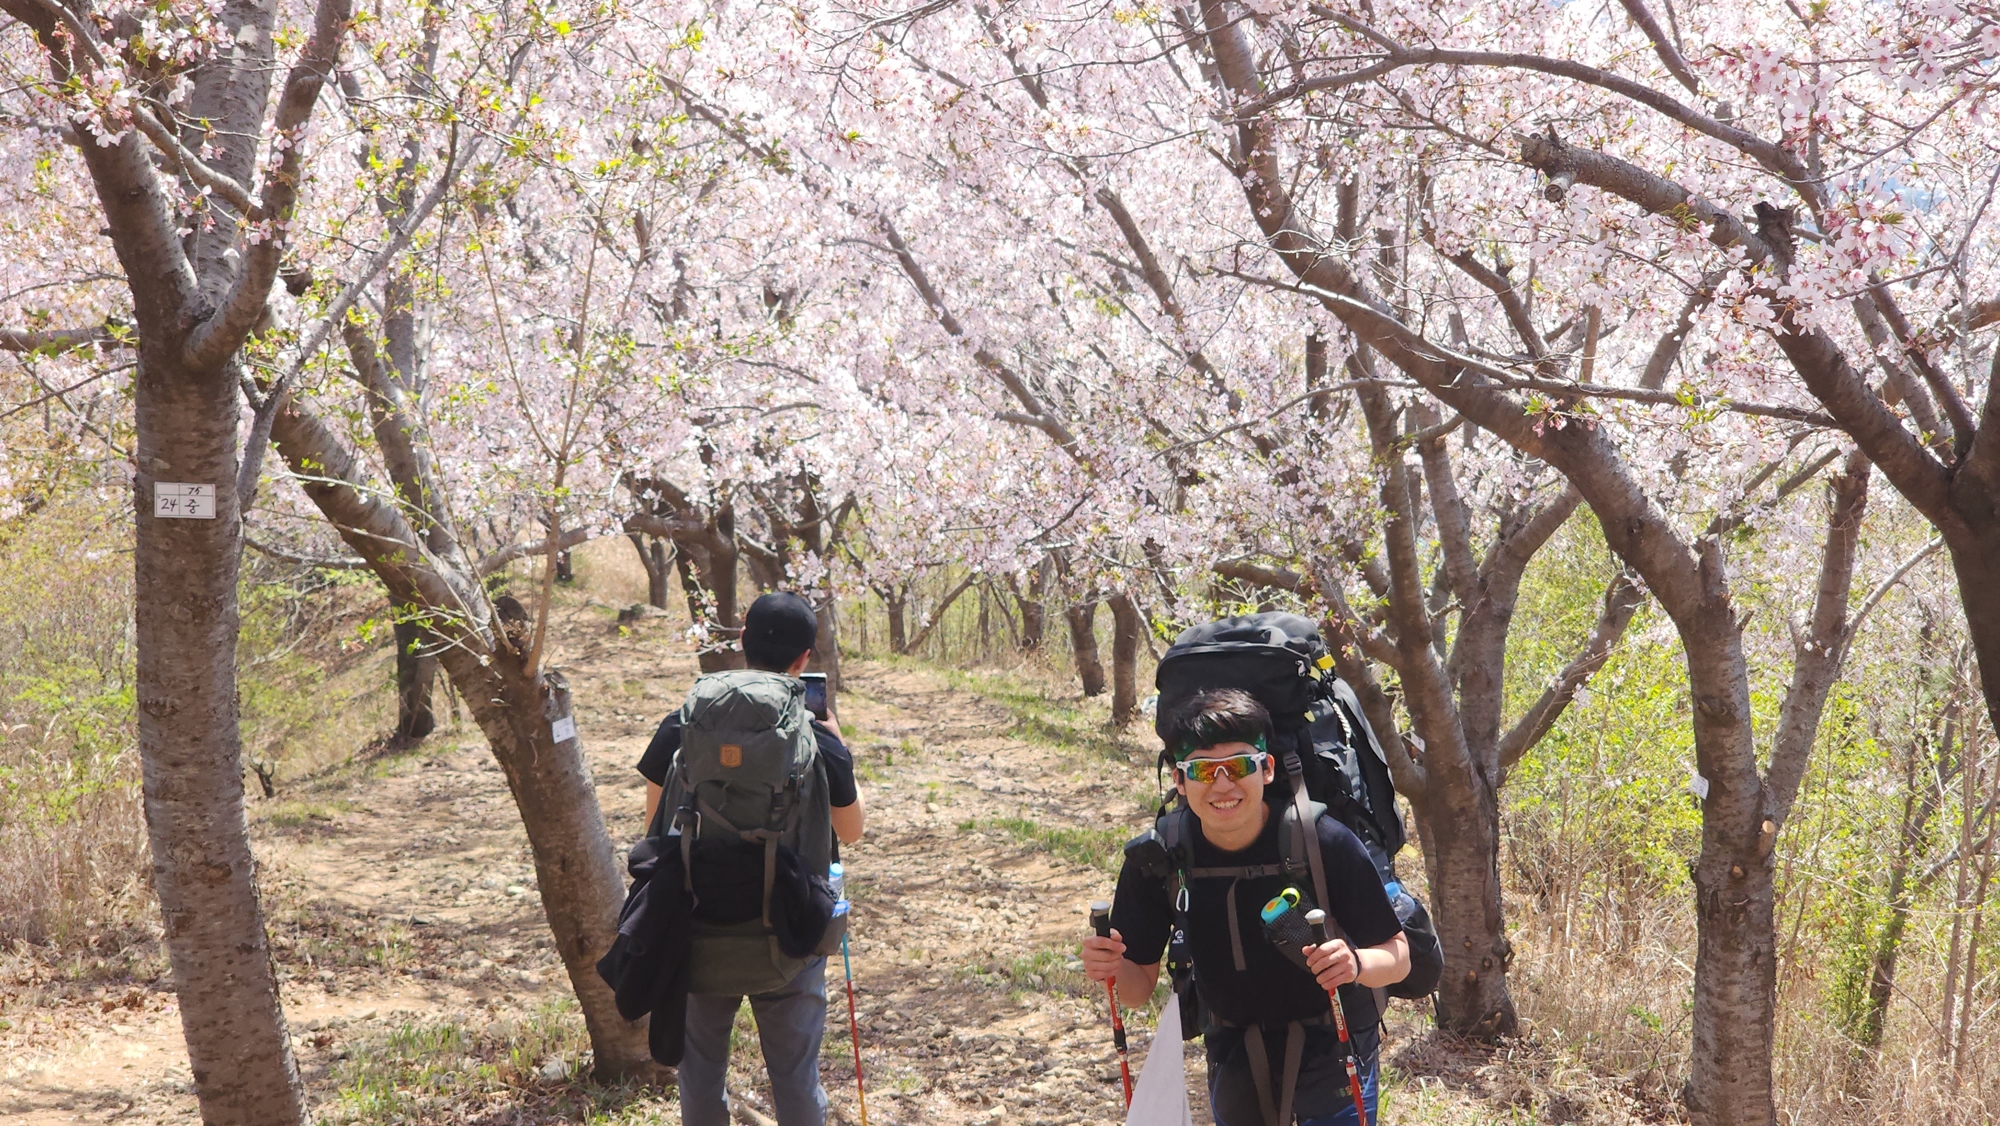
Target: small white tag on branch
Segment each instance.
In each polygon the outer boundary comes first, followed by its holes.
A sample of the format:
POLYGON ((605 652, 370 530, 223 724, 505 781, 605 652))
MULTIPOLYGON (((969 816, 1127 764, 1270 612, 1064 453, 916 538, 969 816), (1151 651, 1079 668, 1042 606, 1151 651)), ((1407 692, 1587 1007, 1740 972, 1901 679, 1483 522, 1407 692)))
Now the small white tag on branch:
POLYGON ((1704 800, 1710 795, 1710 781, 1698 772, 1692 772, 1688 784, 1688 788, 1698 800, 1704 800))
POLYGON ((210 484, 155 482, 155 517, 179 519, 214 519, 216 515, 214 486, 210 484))
POLYGON ((566 715, 552 722, 551 727, 551 736, 554 742, 559 744, 575 739, 577 734, 577 729, 573 716, 566 715))

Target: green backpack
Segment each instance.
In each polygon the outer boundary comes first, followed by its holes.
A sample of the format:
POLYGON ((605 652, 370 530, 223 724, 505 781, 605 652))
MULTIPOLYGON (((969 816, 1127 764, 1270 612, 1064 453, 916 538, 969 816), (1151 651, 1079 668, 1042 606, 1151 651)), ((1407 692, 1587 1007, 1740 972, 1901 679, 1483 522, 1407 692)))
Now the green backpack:
MULTIPOLYGON (((771 899, 780 845, 792 852, 804 872, 824 880, 829 871, 832 834, 826 777, 804 703, 804 682, 777 672, 730 670, 699 677, 681 711, 682 741, 666 785, 662 804, 671 804, 690 892, 695 886, 697 864, 717 850, 762 845, 762 917, 723 925, 694 920, 688 984, 691 992, 742 995, 774 991, 791 981, 809 961, 784 955, 772 928, 771 899), (696 852, 697 841, 717 844, 696 852)), ((835 926, 821 944, 840 942, 835 926)))

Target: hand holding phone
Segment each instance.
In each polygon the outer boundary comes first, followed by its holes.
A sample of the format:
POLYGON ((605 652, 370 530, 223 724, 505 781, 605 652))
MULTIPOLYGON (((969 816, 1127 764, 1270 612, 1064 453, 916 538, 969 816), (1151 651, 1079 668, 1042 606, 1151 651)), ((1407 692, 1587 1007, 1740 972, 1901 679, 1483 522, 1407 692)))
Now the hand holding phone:
POLYGON ((825 673, 804 673, 801 678, 805 685, 805 704, 810 713, 817 719, 823 722, 827 720, 829 715, 828 706, 827 677, 825 673))

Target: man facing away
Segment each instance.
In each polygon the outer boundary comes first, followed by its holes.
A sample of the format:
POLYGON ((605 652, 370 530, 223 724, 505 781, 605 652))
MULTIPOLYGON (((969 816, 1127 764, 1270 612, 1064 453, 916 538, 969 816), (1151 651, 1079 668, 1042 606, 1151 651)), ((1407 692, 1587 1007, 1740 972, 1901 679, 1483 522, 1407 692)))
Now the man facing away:
MULTIPOLYGON (((825 958, 815 956, 784 987, 749 996, 780 1126, 823 1126, 827 1102, 819 1082, 818 1063, 826 1013, 825 958)), ((728 1126, 730 1114, 725 1087, 731 1030, 743 996, 693 993, 688 996, 684 1054, 679 1070, 679 1098, 684 1126, 728 1126)), ((741 644, 749 669, 797 677, 807 666, 817 637, 817 619, 808 601, 791 593, 768 593, 756 599, 746 614, 741 644)), ((852 755, 840 738, 837 717, 830 705, 826 721, 813 720, 812 730, 826 785, 813 791, 827 797, 832 828, 839 841, 851 844, 862 838, 865 813, 855 783, 852 755)), ((662 723, 637 766, 647 782, 646 819, 650 826, 683 734, 678 711, 662 723)))
POLYGON ((1092 981, 1115 981, 1117 996, 1128 1008, 1146 1005, 1159 979, 1162 956, 1176 925, 1183 927, 1203 1010, 1211 1101, 1217 1126, 1288 1126, 1271 1107, 1288 1105, 1305 1126, 1348 1126, 1357 1117, 1336 1031, 1330 1021, 1329 991, 1338 990, 1358 1060, 1370 1125, 1375 1122, 1379 1011, 1372 990, 1400 981, 1409 971, 1408 942, 1367 852, 1349 829, 1322 813, 1315 826, 1330 902, 1322 905, 1341 936, 1303 950, 1309 969, 1302 969, 1266 938, 1259 910, 1288 886, 1310 892, 1311 882, 1285 869, 1280 810, 1290 804, 1268 751, 1271 717, 1249 693, 1230 689, 1199 693, 1171 715, 1166 739, 1177 791, 1194 817, 1189 840, 1175 866, 1186 892, 1178 911, 1169 884, 1127 860, 1117 880, 1110 937, 1085 939, 1080 957, 1092 981))

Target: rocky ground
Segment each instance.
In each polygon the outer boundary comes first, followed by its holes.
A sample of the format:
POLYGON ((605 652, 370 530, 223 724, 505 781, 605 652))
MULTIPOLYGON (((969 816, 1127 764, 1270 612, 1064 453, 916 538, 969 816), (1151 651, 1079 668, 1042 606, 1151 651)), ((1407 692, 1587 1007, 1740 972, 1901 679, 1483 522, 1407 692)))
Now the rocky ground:
MULTIPOLYGON (((1143 826, 1155 794, 1150 752, 1137 736, 1108 736, 1100 707, 1030 669, 975 672, 850 660, 839 708, 858 762, 870 824, 866 841, 846 851, 855 910, 852 955, 870 1123, 1116 1123, 1122 1114, 1102 995, 1078 974, 1073 954, 1089 899, 1108 895, 1116 846, 1143 826)), ((528 849, 501 775, 473 727, 447 727, 413 754, 370 751, 311 777, 282 779, 277 798, 252 802, 252 818, 288 1015, 318 1119, 332 1123, 679 1123, 671 1093, 600 1088, 585 1080, 587 1043, 543 923, 528 849)), ((157 948, 109 957, 54 962, 19 951, 0 964, 0 1122, 29 1126, 76 1122, 196 1123, 173 995, 157 948)), ((604 812, 622 845, 641 829, 642 786, 632 768, 659 718, 678 704, 694 674, 676 625, 661 616, 618 627, 615 607, 577 593, 560 606, 558 663, 569 677, 604 812)), ((1392 1028, 1386 1122, 1635 1122, 1658 1118, 1619 1089, 1524 1045, 1492 1052, 1424 1037, 1418 1012, 1402 1005, 1392 1028)), ((822 1072, 837 1118, 859 1123, 845 996, 835 964, 822 1072)), ((733 1077, 747 1123, 767 1113, 746 1007, 733 1077)), ((1197 1121, 1204 1121, 1199 1044, 1189 1054, 1197 1121)), ((1148 1017, 1131 1021, 1135 1074, 1148 1044, 1148 1017)))

